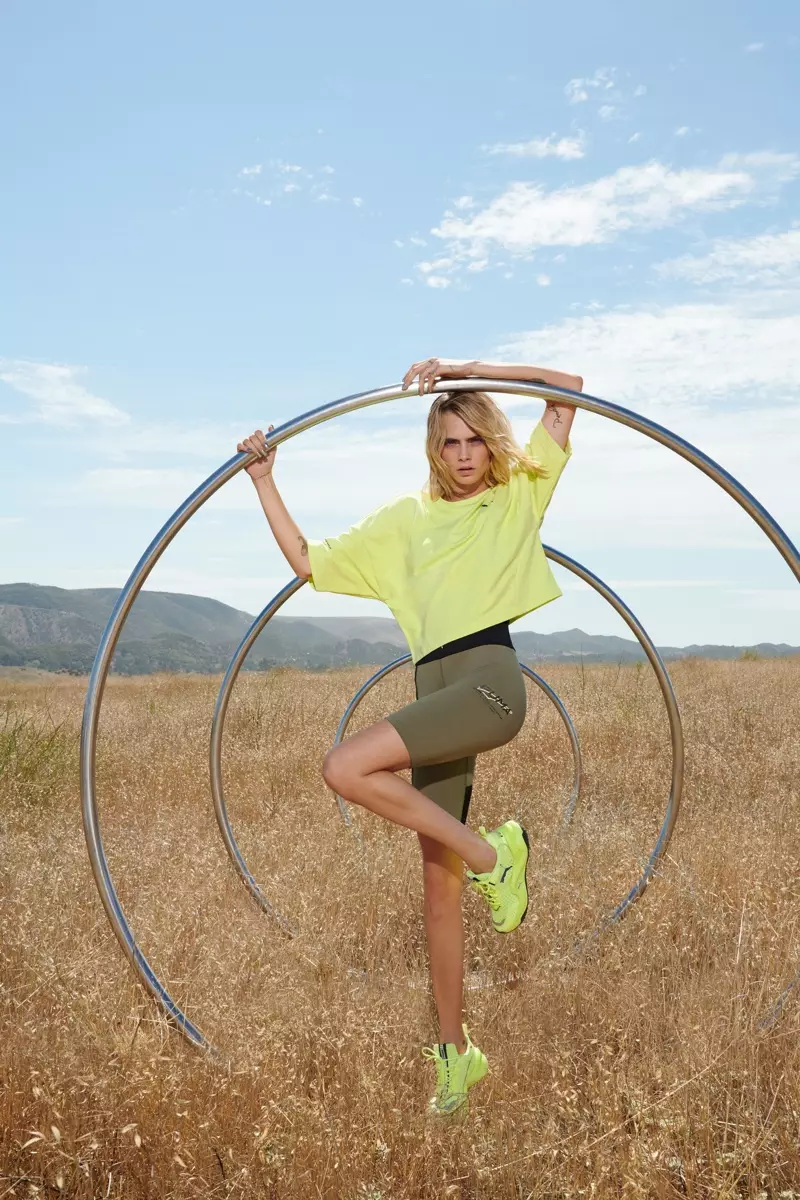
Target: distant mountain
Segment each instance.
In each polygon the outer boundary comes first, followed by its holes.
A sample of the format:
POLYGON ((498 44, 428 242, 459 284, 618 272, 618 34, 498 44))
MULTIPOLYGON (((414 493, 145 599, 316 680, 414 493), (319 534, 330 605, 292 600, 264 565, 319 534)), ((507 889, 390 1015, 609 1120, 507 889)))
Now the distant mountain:
MULTIPOLYGON (((114 655, 112 670, 124 674, 145 674, 159 671, 215 673, 226 669, 233 652, 253 620, 250 614, 205 597, 144 590, 137 598, 114 655)), ((0 585, 0 665, 33 667, 82 674, 90 670, 99 640, 119 593, 116 589, 65 589, 22 583, 0 585)), ((247 668, 256 670, 287 664, 315 670, 354 664, 384 665, 407 651, 406 641, 392 618, 283 616, 278 614, 268 625, 248 655, 247 668)), ((646 658, 636 640, 588 634, 578 628, 548 635, 522 630, 512 635, 519 656, 526 661, 636 662, 646 658)), ((766 658, 800 653, 798 646, 762 644, 752 647, 697 645, 686 647, 659 647, 664 658, 738 658, 746 651, 766 658)))

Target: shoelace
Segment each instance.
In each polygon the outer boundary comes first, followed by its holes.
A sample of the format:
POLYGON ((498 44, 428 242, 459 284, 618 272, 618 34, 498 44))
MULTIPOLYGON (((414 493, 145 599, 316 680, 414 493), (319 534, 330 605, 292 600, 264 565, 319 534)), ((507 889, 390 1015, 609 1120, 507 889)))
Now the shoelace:
MULTIPOLYGON (((500 906, 500 901, 498 896, 496 884, 490 880, 483 880, 471 879, 471 885, 485 897, 489 906, 493 911, 497 911, 500 906)), ((486 828, 483 826, 479 826, 479 833, 482 837, 486 838, 486 828)))
POLYGON ((500 900, 498 896, 496 884, 490 880, 473 880, 470 881, 472 886, 484 896, 490 908, 494 911, 498 910, 500 906, 500 900))
POLYGON ((440 1100, 447 1097, 449 1089, 449 1059, 441 1057, 438 1046, 427 1046, 422 1048, 422 1058, 436 1061, 437 1071, 437 1078, 436 1097, 440 1100))

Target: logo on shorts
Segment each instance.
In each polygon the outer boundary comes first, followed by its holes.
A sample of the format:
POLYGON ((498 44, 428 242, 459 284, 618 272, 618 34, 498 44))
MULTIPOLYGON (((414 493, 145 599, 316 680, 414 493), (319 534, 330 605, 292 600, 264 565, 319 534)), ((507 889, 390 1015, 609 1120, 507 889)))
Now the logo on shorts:
POLYGON ((475 687, 479 693, 483 695, 486 699, 500 707, 508 716, 512 715, 512 711, 499 696, 485 686, 479 685, 475 687))

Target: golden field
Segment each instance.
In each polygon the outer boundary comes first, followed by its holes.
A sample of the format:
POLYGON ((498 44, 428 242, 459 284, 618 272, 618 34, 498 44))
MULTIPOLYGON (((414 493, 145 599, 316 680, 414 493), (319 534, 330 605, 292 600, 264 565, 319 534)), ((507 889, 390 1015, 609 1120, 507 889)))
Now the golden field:
MULTIPOLYGON (((544 670, 576 721, 584 755, 584 785, 573 824, 561 825, 573 767, 564 728, 549 704, 530 683, 527 725, 513 743, 478 760, 471 821, 488 825, 517 814, 532 831, 531 910, 520 931, 499 939, 478 896, 466 894, 469 1030, 490 1059, 490 1076, 473 1091, 469 1118, 451 1125, 433 1124, 424 1112, 433 1074, 419 1050, 436 1037, 422 929, 420 865, 414 835, 358 810, 348 831, 319 772, 346 703, 367 674, 362 667, 317 674, 288 669, 241 677, 228 715, 224 762, 230 816, 248 865, 270 899, 298 928, 290 938, 252 902, 228 859, 214 821, 207 776, 207 745, 217 677, 112 678, 103 705, 98 763, 100 826, 121 902, 143 950, 178 1002, 230 1061, 226 1069, 184 1043, 145 995, 110 930, 91 876, 80 820, 78 739, 85 680, 17 675, 0 679, 0 1196, 336 1198, 366 1200, 574 1197, 800 1197, 800 986, 767 1028, 758 1024, 800 966, 800 767, 798 660, 674 663, 687 743, 686 789, 678 826, 658 876, 629 916, 581 954, 573 948, 627 892, 656 838, 669 788, 669 739, 662 701, 648 667, 549 667, 544 670)), ((368 694, 352 730, 411 700, 412 674, 401 669, 368 694)))

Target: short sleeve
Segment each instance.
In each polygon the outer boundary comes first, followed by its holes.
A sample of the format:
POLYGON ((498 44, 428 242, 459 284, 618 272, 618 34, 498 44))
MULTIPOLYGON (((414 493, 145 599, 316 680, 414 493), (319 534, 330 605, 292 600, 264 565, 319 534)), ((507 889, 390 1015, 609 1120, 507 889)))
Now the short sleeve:
POLYGON ((533 492, 535 506, 541 521, 546 510, 562 472, 572 453, 570 441, 563 451, 540 421, 533 431, 525 449, 530 456, 538 461, 547 473, 546 476, 529 475, 533 492))
POLYGON ((377 514, 373 513, 347 531, 337 537, 318 541, 309 540, 307 544, 311 574, 309 581, 316 591, 338 593, 383 600, 376 552, 377 514))

